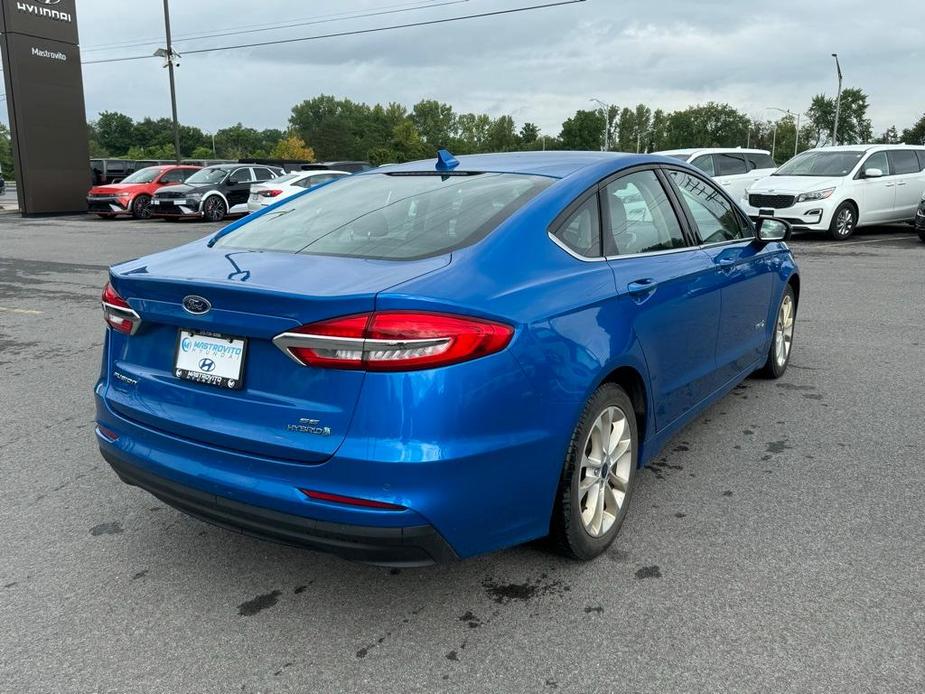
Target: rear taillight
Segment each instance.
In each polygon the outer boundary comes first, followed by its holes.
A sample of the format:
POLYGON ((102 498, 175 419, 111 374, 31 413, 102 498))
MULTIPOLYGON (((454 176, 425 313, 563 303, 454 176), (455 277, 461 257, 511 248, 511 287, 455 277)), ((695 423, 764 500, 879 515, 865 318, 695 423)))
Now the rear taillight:
POLYGON ((271 190, 267 190, 259 191, 259 196, 266 198, 272 198, 282 194, 283 191, 279 189, 273 189, 271 190))
POLYGON ((135 333, 140 325, 142 319, 115 290, 110 283, 107 283, 102 293, 101 302, 105 322, 113 329, 121 333, 131 335, 135 333))
POLYGON ((427 312, 392 311, 353 315, 307 325, 277 336, 274 341, 278 348, 300 364, 321 367, 378 371, 401 371, 439 367, 474 359, 500 351, 511 341, 513 328, 504 324, 475 318, 427 312))

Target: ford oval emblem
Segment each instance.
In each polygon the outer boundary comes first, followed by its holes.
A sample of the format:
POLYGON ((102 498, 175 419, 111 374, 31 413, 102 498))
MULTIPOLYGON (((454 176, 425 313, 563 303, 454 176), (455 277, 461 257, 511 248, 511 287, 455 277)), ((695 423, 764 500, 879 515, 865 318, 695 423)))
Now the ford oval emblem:
POLYGON ((184 309, 191 314, 200 315, 204 314, 210 311, 212 307, 211 303, 206 299, 197 295, 189 295, 183 298, 182 303, 184 309))

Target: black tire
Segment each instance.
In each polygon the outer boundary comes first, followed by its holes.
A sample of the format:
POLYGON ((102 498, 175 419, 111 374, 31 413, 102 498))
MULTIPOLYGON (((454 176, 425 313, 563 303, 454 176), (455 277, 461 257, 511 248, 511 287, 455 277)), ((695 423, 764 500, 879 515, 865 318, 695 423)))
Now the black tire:
POLYGON ((607 383, 601 386, 592 396, 586 405, 573 434, 561 475, 551 523, 550 538, 555 549, 566 556, 584 561, 591 560, 607 550, 616 537, 624 519, 631 499, 637 476, 638 456, 638 430, 632 401, 621 386, 607 383), (589 442, 592 427, 602 413, 609 407, 617 407, 623 412, 631 433, 631 459, 625 496, 610 530, 595 538, 586 529, 581 517, 581 504, 585 497, 579 490, 582 474, 580 462, 589 442))
POLYGON ((852 236, 856 229, 858 218, 858 211, 855 205, 849 201, 845 201, 838 206, 833 214, 828 231, 828 236, 832 239, 838 241, 843 241, 852 236))
POLYGON ((223 199, 216 195, 212 195, 203 202, 203 216, 207 221, 214 222, 219 222, 223 220, 227 213, 227 207, 223 199))
POLYGON ((780 359, 780 353, 782 342, 777 339, 785 303, 789 301, 792 308, 792 316, 794 329, 797 306, 796 297, 792 287, 788 284, 782 297, 775 316, 775 322, 767 360, 758 373, 761 377, 772 379, 778 379, 785 373, 792 353, 792 340, 795 333, 795 329, 790 330, 790 337, 789 346, 785 347, 786 352, 784 358, 780 359))
POLYGON ((148 219, 151 215, 151 197, 147 195, 142 194, 135 197, 131 205, 131 214, 134 219, 148 219))
POLYGON ((925 231, 919 231, 918 234, 919 239, 923 242, 925 242, 925 231))

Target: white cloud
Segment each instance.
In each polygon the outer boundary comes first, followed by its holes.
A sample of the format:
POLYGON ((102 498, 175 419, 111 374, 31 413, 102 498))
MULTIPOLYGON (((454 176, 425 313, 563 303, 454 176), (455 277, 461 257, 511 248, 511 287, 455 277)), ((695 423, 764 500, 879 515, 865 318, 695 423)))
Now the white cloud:
MULTIPOLYGON (((458 112, 481 111, 534 121, 549 134, 557 133, 562 121, 593 96, 621 105, 645 104, 670 109, 710 100, 728 102, 749 114, 768 117, 767 106, 805 109, 814 94, 835 92, 833 50, 841 55, 847 86, 857 86, 869 93, 875 132, 890 126, 909 127, 921 114, 919 67, 925 63, 919 27, 925 15, 920 0, 895 0, 888 6, 856 0, 806 2, 779 0, 773 4, 711 0, 690 1, 592 0, 571 6, 442 25, 252 49, 185 56, 177 73, 180 120, 211 130, 239 121, 257 127, 283 127, 294 104, 323 92, 366 102, 399 101, 409 106, 424 97, 450 102, 458 112)), ((280 0, 198 0, 194 3, 174 1, 170 10, 175 37, 255 27, 314 16, 411 4, 412 0, 293 3, 280 0)), ((169 114, 167 78, 157 59, 84 66, 88 117, 105 110, 119 110, 137 118, 169 114)), ((85 60, 152 53, 154 45, 123 46, 103 52, 89 50, 99 45, 161 39, 163 28, 161 0, 114 3, 109 0, 78 0, 78 17, 85 60)), ((178 42, 178 50, 362 28, 525 5, 537 0, 471 0, 462 5, 276 31, 178 42)))

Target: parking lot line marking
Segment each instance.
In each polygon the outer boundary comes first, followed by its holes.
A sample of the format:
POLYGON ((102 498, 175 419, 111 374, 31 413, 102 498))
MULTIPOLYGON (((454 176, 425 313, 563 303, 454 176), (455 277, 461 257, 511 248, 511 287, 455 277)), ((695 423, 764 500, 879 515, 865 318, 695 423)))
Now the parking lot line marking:
POLYGON ((911 240, 919 240, 914 236, 909 237, 901 236, 891 236, 893 237, 888 237, 850 242, 835 242, 827 245, 837 247, 839 247, 871 243, 894 241, 911 240))
POLYGON ((27 315, 39 315, 43 314, 43 311, 37 310, 23 309, 0 307, 0 312, 6 312, 27 315))

